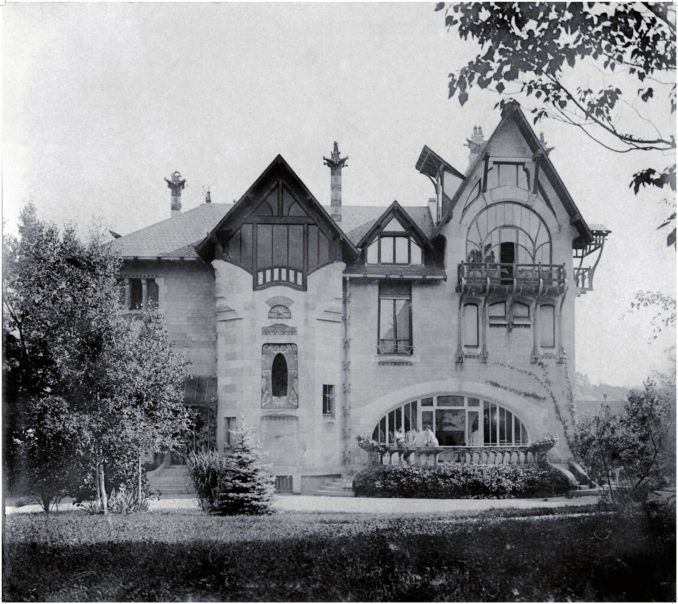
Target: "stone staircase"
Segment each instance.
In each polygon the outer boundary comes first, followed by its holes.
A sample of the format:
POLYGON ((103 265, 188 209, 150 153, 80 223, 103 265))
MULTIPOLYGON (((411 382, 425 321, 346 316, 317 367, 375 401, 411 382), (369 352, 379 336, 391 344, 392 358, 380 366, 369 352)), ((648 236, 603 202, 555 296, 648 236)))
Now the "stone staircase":
POLYGON ((315 496, 344 497, 354 497, 354 493, 351 486, 352 482, 352 478, 341 477, 337 477, 326 482, 318 489, 314 493, 315 496))
POLYGON ((161 498, 178 498, 190 496, 195 496, 195 492, 192 483, 185 465, 170 465, 166 466, 162 466, 151 472, 147 473, 150 488, 153 493, 159 492, 161 498))

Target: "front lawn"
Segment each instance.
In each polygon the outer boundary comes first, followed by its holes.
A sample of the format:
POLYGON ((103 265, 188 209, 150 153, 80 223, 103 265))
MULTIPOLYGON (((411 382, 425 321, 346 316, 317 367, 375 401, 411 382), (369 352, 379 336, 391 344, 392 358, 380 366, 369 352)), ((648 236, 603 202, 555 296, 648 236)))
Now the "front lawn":
POLYGON ((675 534, 653 535, 643 517, 624 519, 611 515, 535 518, 457 518, 446 515, 407 516, 281 513, 268 517, 211 517, 198 512, 156 512, 125 516, 100 517, 73 513, 10 516, 5 519, 3 600, 113 601, 138 600, 333 601, 525 601, 564 600, 669 601, 675 600, 675 534))

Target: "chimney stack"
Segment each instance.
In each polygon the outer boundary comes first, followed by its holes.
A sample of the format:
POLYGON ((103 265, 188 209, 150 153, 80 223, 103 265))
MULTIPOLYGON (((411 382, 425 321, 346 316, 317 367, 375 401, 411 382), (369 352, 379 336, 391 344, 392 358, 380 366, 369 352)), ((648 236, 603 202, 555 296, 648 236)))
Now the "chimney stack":
POLYGON ((205 195, 205 202, 206 204, 210 204, 211 202, 211 192, 209 188, 208 188, 205 195))
POLYGON ((473 134, 471 138, 467 140, 465 145, 470 149, 469 160, 469 169, 475 162, 480 154, 485 141, 481 126, 473 126, 473 134))
POLYGON ((331 216, 337 222, 341 222, 342 189, 341 176, 341 171, 349 157, 341 158, 337 143, 335 140, 333 149, 330 159, 323 157, 324 164, 330 167, 331 171, 331 216))
POLYGON ((164 178, 168 186, 171 190, 171 215, 174 216, 181 213, 181 192, 185 186, 186 180, 182 178, 179 171, 174 171, 171 176, 171 180, 164 178))

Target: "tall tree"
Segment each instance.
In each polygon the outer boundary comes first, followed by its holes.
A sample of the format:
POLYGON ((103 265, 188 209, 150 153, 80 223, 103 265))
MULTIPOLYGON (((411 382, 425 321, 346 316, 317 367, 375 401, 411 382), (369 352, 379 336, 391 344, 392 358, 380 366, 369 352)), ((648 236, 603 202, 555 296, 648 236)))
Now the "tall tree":
MULTIPOLYGON (((471 39, 479 44, 482 51, 458 71, 449 75, 449 97, 456 96, 462 105, 467 102, 470 88, 493 89, 502 96, 501 105, 513 94, 521 94, 535 104, 531 109, 535 123, 546 117, 574 126, 611 152, 620 153, 657 151, 675 155, 675 139, 672 116, 676 109, 676 84, 675 11, 670 3, 487 2, 473 3, 438 4, 436 10, 445 9, 447 28, 456 30, 462 40, 471 39), (624 83, 578 86, 573 76, 590 71, 598 74, 598 82, 616 74, 623 74, 624 83), (653 118, 661 114, 668 126, 658 126, 653 118)), ((676 189, 676 162, 668 162, 663 165, 650 166, 633 174, 629 186, 637 193, 642 186, 676 189)), ((666 244, 676 246, 675 202, 671 194, 669 217, 659 228, 671 227, 666 244)))
MULTIPOLYGON (((39 402, 49 397, 66 405, 66 415, 73 420, 64 427, 77 426, 78 450, 96 478, 95 486, 102 511, 107 513, 106 468, 138 457, 142 450, 153 451, 176 445, 179 434, 187 427, 187 415, 183 403, 183 382, 186 376, 185 362, 173 349, 158 309, 148 307, 131 314, 121 307, 117 278, 121 262, 99 236, 92 236, 87 243, 81 243, 72 227, 62 231, 38 219, 34 207, 30 204, 21 212, 18 239, 6 238, 3 280, 3 339, 14 344, 13 364, 7 374, 16 397, 16 407, 41 409, 39 402)), ((27 442, 27 434, 40 428, 29 423, 45 416, 32 413, 26 416, 19 434, 27 442)), ((60 442, 75 438, 70 431, 67 439, 62 433, 60 442)), ((34 448, 48 441, 31 441, 34 448)), ((31 459, 41 460, 37 452, 31 459)))

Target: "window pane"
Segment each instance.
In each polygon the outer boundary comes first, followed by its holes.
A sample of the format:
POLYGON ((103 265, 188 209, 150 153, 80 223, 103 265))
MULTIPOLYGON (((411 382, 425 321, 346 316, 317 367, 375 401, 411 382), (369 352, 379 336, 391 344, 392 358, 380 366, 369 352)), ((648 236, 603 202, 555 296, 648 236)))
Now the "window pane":
POLYGON ((424 398, 426 399, 422 399, 421 404, 423 406, 433 406, 433 398, 424 398))
POLYGON ((378 239, 368 246, 367 251, 367 263, 372 264, 378 264, 378 249, 379 241, 378 239))
POLYGON ((234 262, 239 263, 241 262, 241 229, 235 232, 227 244, 227 251, 229 259, 234 262))
POLYGON ((130 309, 137 309, 141 307, 142 303, 142 288, 141 279, 130 279, 130 309))
MULTIPOLYGON (((287 225, 273 225, 273 264, 279 266, 286 266, 288 262, 288 255, 287 250, 288 240, 287 225)), ((277 276, 273 278, 277 281, 277 276)))
POLYGON ((433 420, 434 416, 433 415, 433 411, 422 411, 422 428, 429 426, 435 431, 435 428, 433 420))
POLYGON ((466 304, 463 309, 464 315, 464 344, 467 346, 473 346, 475 347, 479 345, 478 330, 478 306, 474 304, 466 304))
POLYGON ((514 303, 513 312, 514 318, 529 318, 529 306, 519 303, 514 303))
POLYGON ((386 300, 380 300, 380 319, 379 332, 380 344, 382 348, 382 352, 394 352, 394 337, 395 339, 393 310, 394 300, 384 299, 386 300))
POLYGON ((304 229, 303 225, 289 225, 289 253, 288 266, 295 269, 303 270, 303 233, 304 229))
POLYGON ((308 230, 308 269, 313 270, 318 264, 318 227, 314 225, 309 225, 308 230))
POLYGON ((408 342, 411 340, 410 321, 410 302, 407 300, 395 300, 396 326, 396 336, 398 340, 404 340, 408 342))
POLYGON ((381 245, 381 263, 394 263, 394 237, 381 237, 380 241, 381 245))
POLYGON ((437 397, 437 406, 464 406, 464 397, 460 395, 442 395, 437 397))
POLYGON ((505 319, 506 315, 505 306, 505 302, 499 302, 489 306, 489 319, 505 319))
POLYGON ((253 228, 253 224, 243 224, 240 230, 241 242, 240 262, 245 266, 252 269, 253 247, 253 238, 252 234, 253 228))
POLYGON ((550 305, 542 305, 540 308, 540 316, 539 321, 541 336, 541 347, 555 347, 555 326, 554 307, 550 305))
POLYGON ((274 359, 272 367, 272 395, 276 397, 283 397, 287 396, 288 376, 287 364, 284 355, 280 353, 277 353, 274 359))
POLYGON ((466 414, 465 410, 445 410, 439 409, 435 411, 436 428, 435 433, 440 445, 445 446, 461 446, 465 445, 465 432, 466 414))
POLYGON ((394 237, 395 243, 395 262, 401 264, 406 264, 409 262, 408 253, 408 247, 409 239, 404 237, 394 237))
POLYGON ((467 445, 474 446, 482 445, 479 417, 479 411, 469 411, 467 419, 468 423, 467 436, 467 445))
POLYGON ((321 232, 319 232, 318 251, 318 264, 321 265, 325 264, 329 262, 329 241, 325 235, 321 232))
POLYGON ((159 300, 159 289, 158 285, 154 279, 149 279, 147 283, 147 298, 148 302, 152 302, 157 304, 159 300))
POLYGON ((412 265, 418 264, 422 264, 422 258, 421 249, 415 242, 411 241, 410 242, 411 259, 410 261, 412 265))
POLYGON ((258 268, 265 268, 271 266, 272 262, 272 225, 259 224, 257 227, 257 264, 258 268))

